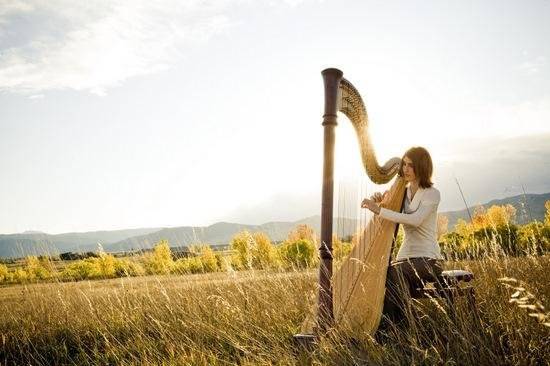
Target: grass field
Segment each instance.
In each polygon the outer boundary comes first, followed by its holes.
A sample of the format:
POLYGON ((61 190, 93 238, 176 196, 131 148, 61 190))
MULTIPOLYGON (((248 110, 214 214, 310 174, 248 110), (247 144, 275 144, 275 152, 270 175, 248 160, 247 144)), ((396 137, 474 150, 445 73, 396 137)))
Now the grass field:
POLYGON ((550 328, 542 323, 550 321, 547 311, 540 306, 550 304, 550 256, 517 258, 502 258, 471 262, 447 263, 446 267, 468 269, 474 272, 478 317, 462 302, 457 302, 457 318, 453 321, 445 304, 437 301, 414 302, 415 320, 409 328, 393 330, 379 343, 360 335, 354 340, 348 340, 336 331, 322 341, 312 353, 297 351, 292 343, 292 335, 297 332, 308 310, 315 300, 316 271, 281 272, 249 271, 180 276, 154 276, 95 281, 17 285, 0 288, 0 359, 3 364, 123 364, 180 364, 184 365, 269 364, 368 364, 530 365, 548 364, 550 360, 550 328), (497 280, 502 277, 514 278, 521 282, 497 280), (506 287, 505 283, 520 289, 506 287))

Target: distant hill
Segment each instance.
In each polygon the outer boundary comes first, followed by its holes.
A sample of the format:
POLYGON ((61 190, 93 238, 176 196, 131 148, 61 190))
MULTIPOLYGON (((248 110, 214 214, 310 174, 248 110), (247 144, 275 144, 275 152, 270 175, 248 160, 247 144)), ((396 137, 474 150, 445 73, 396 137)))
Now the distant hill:
POLYGON ((139 235, 143 235, 160 230, 160 228, 142 228, 138 229, 133 229, 109 231, 101 231, 77 233, 66 233, 53 235, 40 232, 28 232, 17 234, 0 235, 0 257, 20 257, 30 255, 36 255, 49 254, 53 255, 70 251, 75 252, 96 251, 98 243, 104 244, 113 243, 131 237, 139 235))
MULTIPOLYGON (((166 228, 156 232, 140 236, 129 238, 116 243, 104 246, 105 250, 110 252, 125 251, 137 249, 151 248, 154 244, 163 239, 168 240, 171 246, 176 247, 187 246, 191 244, 202 243, 207 243, 213 246, 227 245, 235 234, 243 230, 254 232, 260 231, 266 233, 272 241, 276 242, 284 240, 292 229, 301 224, 306 224, 313 228, 318 234, 320 231, 320 216, 313 216, 294 222, 271 222, 260 225, 249 225, 233 223, 221 222, 205 227, 186 227, 166 228)), ((355 220, 351 219, 334 219, 335 233, 338 226, 338 233, 342 236, 350 235, 354 233, 356 226, 355 220)))
MULTIPOLYGON (((546 210, 544 205, 546 201, 550 200, 550 193, 546 193, 542 194, 533 194, 519 195, 502 199, 498 199, 492 200, 484 204, 474 205, 469 208, 472 215, 476 206, 482 206, 488 208, 494 205, 503 205, 510 204, 516 208, 516 222, 519 224, 524 224, 533 220, 544 221, 544 218, 546 210)), ((464 210, 443 212, 439 214, 447 216, 449 220, 448 228, 452 231, 459 218, 469 221, 468 211, 465 208, 464 210)))
MULTIPOLYGON (((149 234, 128 238, 113 244, 104 246, 105 250, 113 252, 149 248, 162 239, 166 239, 173 247, 187 246, 194 243, 207 243, 213 246, 227 245, 235 234, 243 229, 253 232, 260 231, 265 232, 274 242, 283 241, 287 237, 288 232, 300 224, 306 224, 312 227, 316 232, 320 234, 320 216, 313 216, 305 219, 293 222, 272 222, 259 225, 249 225, 221 222, 205 227, 184 227, 168 228, 149 234)), ((482 205, 488 208, 493 205, 510 204, 517 208, 516 221, 521 224, 535 220, 543 221, 545 213, 544 203, 550 199, 550 193, 543 194, 527 194, 489 201, 482 205)), ((357 220, 346 218, 334 218, 333 231, 342 237, 354 234, 357 226, 357 220)), ((462 210, 442 212, 449 220, 449 229, 451 231, 460 217, 468 221, 469 217, 466 209, 462 210)), ((469 210, 473 213, 473 207, 469 210)))
MULTIPOLYGON (((220 246, 227 245, 235 234, 242 230, 247 230, 251 232, 261 231, 269 235, 272 241, 277 242, 284 240, 290 231, 300 224, 306 224, 312 227, 316 232, 320 233, 320 216, 313 216, 298 221, 290 222, 271 222, 260 225, 250 225, 234 223, 221 222, 205 227, 146 228, 138 229, 76 233, 68 233, 53 235, 40 232, 27 232, 19 234, 0 235, 0 257, 21 257, 29 255, 56 254, 69 251, 76 252, 96 251, 97 243, 101 243, 106 252, 115 252, 151 248, 154 244, 163 239, 167 239, 172 247, 182 247, 198 243, 207 243, 213 246, 220 246)), ((528 194, 493 200, 482 205, 488 208, 493 205, 499 205, 512 204, 517 211, 517 222, 521 224, 535 220, 543 221, 545 213, 544 203, 550 199, 550 193, 543 194, 528 194)), ((334 218, 333 232, 341 238, 355 233, 357 225, 357 220, 346 218, 334 218)), ((441 212, 450 219, 448 227, 451 231, 459 218, 469 220, 468 211, 464 210, 441 212)), ((469 209, 473 214, 473 207, 480 205, 476 205, 469 209)))

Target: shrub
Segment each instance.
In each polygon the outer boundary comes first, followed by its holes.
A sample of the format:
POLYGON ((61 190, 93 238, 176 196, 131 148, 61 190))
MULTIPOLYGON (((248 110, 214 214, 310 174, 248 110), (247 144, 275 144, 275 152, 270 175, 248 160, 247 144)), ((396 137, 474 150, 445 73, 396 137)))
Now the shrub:
POLYGON ((206 245, 201 248, 199 255, 199 259, 201 263, 204 272, 214 272, 218 271, 219 267, 218 265, 218 261, 214 252, 210 246, 206 245))
POLYGON ((546 213, 545 214, 545 226, 550 227, 550 200, 545 202, 546 213))
POLYGON ((455 227, 455 232, 458 236, 448 234, 443 236, 443 243, 445 255, 449 258, 453 256, 457 259, 462 258, 478 258, 487 254, 498 255, 506 254, 515 256, 523 253, 519 239, 518 227, 514 224, 516 213, 516 209, 511 205, 507 204, 502 206, 494 205, 487 209, 481 206, 475 208, 471 223, 467 223, 464 219, 459 219, 455 227))
POLYGON ((233 269, 231 257, 227 256, 224 256, 218 253, 215 253, 218 267, 220 271, 226 272, 228 271, 232 271, 233 269))
POLYGON ((487 211, 486 216, 487 214, 489 224, 494 227, 501 227, 515 222, 516 212, 515 207, 509 204, 500 206, 496 205, 491 206, 487 211))
POLYGON ((20 268, 16 268, 13 272, 12 275, 13 281, 17 283, 24 283, 28 281, 29 279, 29 277, 27 273, 24 269, 20 268))
POLYGON ((138 263, 134 261, 126 259, 115 259, 115 277, 131 277, 144 275, 145 271, 142 266, 138 263))
POLYGON ((233 237, 231 241, 230 246, 234 253, 232 257, 232 263, 235 268, 240 269, 249 269, 254 268, 263 269, 275 266, 276 262, 276 251, 271 242, 270 238, 263 232, 250 233, 246 230, 240 232, 233 237))
POLYGON ((458 219, 457 223, 455 224, 454 231, 460 235, 464 238, 471 238, 472 235, 475 230, 473 225, 468 223, 463 219, 458 219))
POLYGON ((65 268, 61 274, 61 277, 65 280, 103 279, 119 277, 125 275, 138 275, 143 273, 143 271, 139 265, 130 263, 129 261, 117 259, 113 255, 103 253, 96 257, 88 258, 71 263, 65 268))
POLYGON ((261 232, 257 232, 252 235, 255 245, 253 248, 252 253, 253 266, 256 268, 265 269, 273 266, 276 262, 276 251, 272 244, 270 239, 265 233, 261 232))
POLYGON ((287 242, 295 242, 302 239, 310 241, 313 245, 317 246, 318 241, 317 236, 314 230, 309 226, 305 224, 302 224, 297 226, 294 230, 290 231, 287 237, 287 242))
POLYGON ((505 254, 515 256, 521 253, 520 252, 518 246, 518 226, 512 224, 502 225, 495 227, 487 227, 477 230, 473 234, 474 241, 481 245, 485 253, 476 253, 479 254, 486 254, 487 252, 491 252, 497 256, 501 250, 505 254))
POLYGON ((233 266, 238 269, 248 269, 252 268, 252 248, 255 244, 254 239, 250 233, 246 230, 238 233, 233 237, 230 243, 230 248, 233 250, 232 261, 233 266))
POLYGON ((173 272, 180 274, 197 273, 202 273, 204 269, 202 263, 198 257, 188 257, 186 258, 182 258, 175 261, 173 268, 173 272))
POLYGON ((66 253, 61 253, 59 256, 61 260, 67 261, 81 259, 80 257, 81 256, 76 253, 68 252, 64 252, 66 253))
POLYGON ((30 256, 25 259, 25 265, 24 270, 27 274, 27 280, 33 281, 37 279, 42 280, 50 278, 52 275, 51 265, 47 259, 43 259, 41 262, 36 256, 30 256))
POLYGON ((113 256, 109 254, 101 253, 99 257, 91 259, 92 262, 95 262, 97 269, 99 273, 101 278, 112 278, 116 277, 116 264, 117 260, 113 256))
POLYGON ((541 255, 550 250, 550 227, 546 227, 543 223, 535 221, 519 227, 518 235, 518 249, 522 252, 526 254, 541 255))
POLYGON ((80 260, 69 264, 65 268, 61 274, 61 277, 66 280, 79 280, 101 278, 102 275, 98 267, 95 262, 95 258, 87 258, 89 259, 80 260))
POLYGON ((443 235, 442 239, 439 243, 442 256, 447 260, 454 260, 466 258, 467 254, 463 245, 465 239, 462 235, 457 232, 451 232, 443 235))
POLYGON ((77 260, 89 258, 97 258, 104 252, 100 253, 94 252, 88 251, 90 252, 82 253, 78 253, 68 252, 62 253, 59 255, 59 259, 67 261, 73 260, 77 260))
POLYGON ((203 244, 190 247, 190 251, 195 256, 180 259, 175 262, 173 271, 180 274, 189 273, 198 273, 215 272, 220 269, 219 260, 215 253, 208 244, 203 244))
POLYGON ((9 271, 7 266, 3 264, 0 264, 0 282, 9 282, 10 279, 11 281, 11 275, 9 271))
POLYGON ((286 266, 298 268, 306 268, 312 266, 317 262, 315 245, 311 241, 304 239, 299 239, 299 240, 292 242, 287 241, 279 247, 279 254, 281 258, 286 266))
POLYGON ((160 240, 155 246, 152 253, 147 253, 143 258, 144 265, 147 273, 150 274, 167 274, 171 271, 174 264, 172 257, 170 248, 168 242, 165 240, 160 240))
POLYGON ((333 249, 333 259, 336 261, 340 261, 344 259, 350 252, 352 247, 351 243, 341 241, 336 235, 333 235, 332 243, 333 249))

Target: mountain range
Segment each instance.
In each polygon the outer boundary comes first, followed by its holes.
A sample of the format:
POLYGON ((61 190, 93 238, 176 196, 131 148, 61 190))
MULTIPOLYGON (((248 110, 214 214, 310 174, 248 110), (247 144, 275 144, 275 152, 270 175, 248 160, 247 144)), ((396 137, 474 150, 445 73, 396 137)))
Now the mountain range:
MULTIPOLYGON (((207 243, 213 246, 226 246, 237 232, 244 230, 252 232, 261 231, 265 233, 275 242, 283 241, 292 229, 301 224, 310 225, 318 234, 320 230, 320 216, 314 216, 292 222, 271 222, 260 225, 251 225, 234 223, 220 222, 204 227, 194 227, 188 226, 168 228, 144 228, 123 230, 57 234, 53 235, 40 232, 29 231, 17 234, 0 235, 0 257, 14 258, 29 255, 56 254, 67 252, 77 252, 96 251, 99 242, 106 252, 116 252, 150 248, 160 240, 166 239, 172 247, 179 247, 186 246, 196 243, 207 243)), ((546 210, 544 206, 545 202, 550 200, 550 193, 543 194, 526 194, 489 201, 481 206, 488 207, 495 205, 512 204, 516 209, 516 223, 521 224, 535 220, 543 221, 546 210)), ((356 219, 346 218, 334 218, 333 230, 339 237, 343 237, 354 234, 358 223, 356 219)), ((469 220, 468 210, 473 214, 473 209, 469 208, 464 210, 443 212, 439 213, 449 218, 448 226, 451 230, 459 219, 469 220)))

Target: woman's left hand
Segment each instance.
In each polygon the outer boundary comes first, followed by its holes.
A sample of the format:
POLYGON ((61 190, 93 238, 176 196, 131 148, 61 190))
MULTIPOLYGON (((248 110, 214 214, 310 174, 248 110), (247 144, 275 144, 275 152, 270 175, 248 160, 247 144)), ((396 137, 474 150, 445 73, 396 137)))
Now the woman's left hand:
POLYGON ((362 201, 361 206, 362 208, 366 208, 373 212, 373 213, 378 214, 380 213, 380 206, 373 200, 366 198, 362 201))

